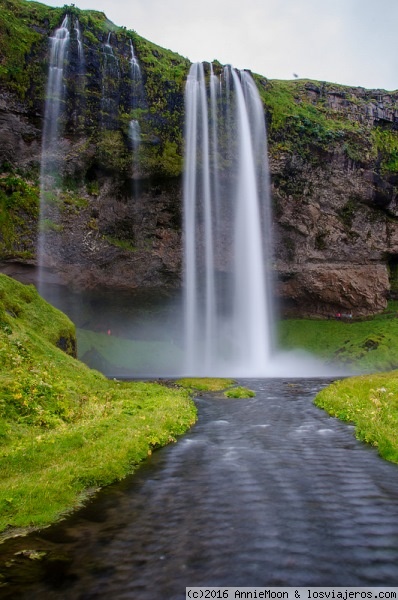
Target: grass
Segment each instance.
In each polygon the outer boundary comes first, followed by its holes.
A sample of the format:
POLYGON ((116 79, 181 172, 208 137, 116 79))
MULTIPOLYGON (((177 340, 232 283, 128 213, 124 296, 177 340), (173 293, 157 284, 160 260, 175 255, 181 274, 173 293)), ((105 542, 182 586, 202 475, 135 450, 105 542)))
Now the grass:
POLYGON ((233 379, 219 378, 184 378, 176 381, 176 384, 183 387, 192 393, 199 392, 218 392, 223 391, 223 395, 228 398, 241 399, 255 397, 255 392, 242 386, 236 385, 236 383, 233 379))
POLYGON ((242 386, 235 386, 237 387, 233 387, 230 389, 225 391, 224 394, 227 398, 242 399, 255 397, 255 392, 249 389, 242 386))
POLYGON ((398 371, 351 378, 336 382, 321 391, 315 398, 315 404, 319 407, 324 409, 331 415, 351 423, 355 424, 357 438, 376 447, 380 455, 387 460, 398 463, 398 371))
POLYGON ((234 384, 234 379, 218 378, 183 378, 176 381, 176 384, 183 387, 191 392, 213 392, 222 391, 234 384))
MULTIPOLYGON (((2 475, 0 482, 0 531, 3 537, 13 535, 16 530, 45 526, 82 504, 89 494, 101 487, 124 477, 157 448, 173 441, 193 424, 196 418, 196 409, 190 398, 192 392, 223 391, 227 397, 252 397, 251 391, 236 385, 233 380, 214 378, 187 378, 178 380, 172 389, 158 383, 109 381, 101 374, 73 358, 75 350, 75 331, 70 319, 41 299, 33 286, 25 286, 0 274, 0 468, 2 475)), ((338 382, 319 393, 315 403, 336 417, 355 423, 358 438, 376 446, 383 457, 398 463, 398 371, 351 378, 338 382)), ((337 322, 286 323, 285 342, 299 339, 297 332, 306 332, 308 348, 322 350, 322 344, 327 347, 326 354, 336 356, 336 345, 341 344, 342 332, 350 333, 350 343, 366 340, 374 345, 377 337, 391 332, 396 323, 381 316, 371 321, 350 324, 337 322), (329 337, 319 337, 320 326, 329 337)), ((383 343, 374 348, 368 344, 367 354, 374 355, 385 342, 383 337, 383 343)))
MULTIPOLYGON (((398 368, 398 320, 395 316, 398 306, 398 302, 390 302, 386 313, 365 321, 358 322, 301 320, 288 320, 280 323, 280 339, 283 346, 290 348, 302 348, 317 355, 328 362, 339 362, 359 370, 368 371, 380 371, 398 368)), ((315 404, 333 416, 355 425, 357 438, 376 447, 380 455, 387 460, 398 463, 398 371, 394 370, 384 373, 374 373, 337 381, 320 392, 315 399, 315 404)))
POLYGON ((27 528, 47 525, 80 504, 90 491, 126 476, 155 448, 176 440, 196 420, 196 410, 186 390, 168 388, 156 383, 111 381, 59 349, 58 344, 74 354, 74 327, 67 317, 40 298, 33 286, 24 286, 0 274, 0 468, 2 475, 0 482, 0 532, 10 536, 15 528, 27 528))
POLYGON ((389 313, 380 315, 368 320, 354 322, 331 320, 292 319, 279 322, 279 343, 283 349, 291 349, 300 348, 312 353, 329 363, 336 363, 354 368, 359 371, 381 371, 398 368, 398 320, 395 316, 396 312, 396 303, 389 303, 389 313))
MULTIPOLYGON (((280 343, 286 348, 302 348, 329 362, 337 362, 362 371, 380 371, 398 368, 398 335, 397 302, 390 302, 386 312, 368 320, 354 322, 315 320, 287 320, 279 323, 280 343)), ((379 453, 384 459, 398 463, 398 371, 393 370, 385 373, 380 372, 345 379, 334 383, 320 392, 315 399, 315 404, 332 415, 355 425, 357 438, 376 447, 379 453)))

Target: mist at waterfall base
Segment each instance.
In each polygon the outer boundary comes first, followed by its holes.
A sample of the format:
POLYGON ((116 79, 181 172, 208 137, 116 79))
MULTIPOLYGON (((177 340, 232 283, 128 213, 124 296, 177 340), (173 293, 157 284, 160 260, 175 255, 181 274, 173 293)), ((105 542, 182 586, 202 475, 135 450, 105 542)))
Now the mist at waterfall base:
MULTIPOLYGON (((272 247, 267 144, 263 107, 253 80, 248 72, 226 67, 216 75, 212 65, 195 64, 191 67, 186 86, 186 147, 184 185, 184 292, 157 289, 76 291, 51 282, 52 246, 57 241, 56 230, 60 215, 54 196, 62 158, 59 147, 66 93, 64 66, 76 55, 80 84, 84 88, 85 70, 84 50, 79 23, 66 17, 50 39, 50 54, 42 148, 40 230, 38 251, 39 265, 38 289, 42 296, 69 316, 77 326, 78 350, 79 358, 108 376, 125 377, 230 376, 234 377, 332 375, 338 371, 302 354, 276 352, 275 318, 271 273, 272 247)), ((107 84, 109 73, 118 74, 118 62, 113 52, 110 33, 103 45, 103 84, 101 104, 101 128, 112 126, 117 109, 110 100, 107 84)), ((140 67, 131 43, 131 109, 145 102, 140 67)), ((134 119, 130 122, 129 135, 133 151, 132 162, 134 172, 138 168, 136 160, 140 143, 140 123, 134 119)), ((136 187, 131 194, 138 199, 140 189, 136 187)))
MULTIPOLYGON (((170 294, 160 289, 120 290, 116 291, 109 289, 79 291, 48 283, 45 287, 44 297, 52 304, 58 307, 72 319, 76 326, 79 359, 109 377, 123 379, 148 378, 174 378, 197 375, 197 371, 186 371, 184 340, 183 296, 179 293, 170 294)), ((337 365, 326 365, 304 351, 283 351, 277 350, 272 353, 269 361, 261 373, 261 377, 280 377, 284 378, 341 376, 351 374, 337 365)), ((244 377, 244 371, 237 366, 229 367, 227 363, 222 370, 216 370, 206 373, 201 369, 200 375, 225 376, 235 378, 244 377)))

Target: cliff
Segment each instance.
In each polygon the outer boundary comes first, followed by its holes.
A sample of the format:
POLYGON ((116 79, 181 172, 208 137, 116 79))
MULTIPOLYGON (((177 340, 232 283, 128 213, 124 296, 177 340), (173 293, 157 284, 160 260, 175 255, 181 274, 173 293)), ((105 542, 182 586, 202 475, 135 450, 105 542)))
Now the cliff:
MULTIPOLYGON (((69 7, 57 9, 22 0, 0 0, 0 251, 3 271, 16 275, 36 263, 39 180, 49 39, 67 11, 74 25, 78 21, 84 53, 84 65, 78 58, 78 34, 71 30, 70 52, 65 79, 67 87, 62 132, 57 149, 61 167, 54 182, 52 202, 57 208, 57 218, 46 223, 45 271, 51 278, 76 287, 112 286, 118 288, 179 287, 181 282, 181 240, 184 86, 190 63, 186 58, 152 44, 135 33, 111 24, 102 13, 69 7), (140 123, 141 145, 133 162, 129 125, 133 119, 140 123), (131 73, 131 45, 141 68, 142 82, 134 83, 131 73), (108 45, 115 59, 109 69, 108 45)), ((398 179, 398 92, 346 87, 328 83, 298 80, 289 82, 273 81, 254 75, 264 104, 268 128, 274 223, 274 263, 278 296, 282 299, 285 313, 329 316, 341 311, 357 316, 382 311, 388 298, 398 294, 398 212, 396 190, 398 179)))

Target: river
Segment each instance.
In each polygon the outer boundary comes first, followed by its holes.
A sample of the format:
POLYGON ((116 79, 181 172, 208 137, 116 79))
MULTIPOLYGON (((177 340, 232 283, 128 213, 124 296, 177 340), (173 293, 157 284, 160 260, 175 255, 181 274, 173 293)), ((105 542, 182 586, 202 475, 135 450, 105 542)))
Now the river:
POLYGON ((186 586, 394 586, 398 584, 398 467, 379 458, 374 449, 356 440, 353 427, 334 419, 313 405, 314 395, 329 382, 322 379, 268 379, 239 382, 256 391, 256 398, 240 400, 204 395, 196 398, 199 414, 198 423, 175 444, 155 452, 134 475, 101 491, 86 507, 58 524, 23 538, 11 539, 0 546, 1 568, 5 584, 0 589, 0 598, 83 600, 101 598, 145 600, 183 600, 186 586), (34 560, 33 551, 46 553, 40 560, 34 560), (31 551, 30 558, 15 552, 31 551))

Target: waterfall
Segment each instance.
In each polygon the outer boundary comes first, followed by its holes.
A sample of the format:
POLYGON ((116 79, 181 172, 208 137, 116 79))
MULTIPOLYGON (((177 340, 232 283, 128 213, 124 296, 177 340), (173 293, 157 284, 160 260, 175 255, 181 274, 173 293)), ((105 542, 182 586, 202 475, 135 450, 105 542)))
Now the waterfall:
POLYGON ((77 43, 78 47, 78 55, 79 63, 81 70, 84 70, 85 62, 83 44, 80 26, 79 21, 76 19, 74 23, 74 29, 77 43))
POLYGON ((38 283, 39 291, 42 285, 42 271, 43 265, 48 263, 50 257, 46 256, 46 243, 47 231, 54 223, 55 204, 53 196, 54 178, 59 175, 59 163, 62 159, 59 155, 58 142, 60 126, 60 120, 62 115, 65 92, 64 77, 64 69, 67 58, 70 38, 68 16, 66 15, 61 25, 50 39, 50 54, 43 127, 40 181, 40 228, 38 246, 39 279, 38 283))
POLYGON ((138 199, 139 192, 139 188, 138 181, 136 177, 137 171, 139 166, 138 155, 138 150, 140 145, 141 139, 141 133, 140 126, 138 121, 134 119, 130 121, 129 128, 129 137, 131 145, 132 151, 133 180, 133 197, 138 199))
POLYGON ((68 16, 66 15, 60 27, 55 32, 54 36, 50 38, 50 56, 46 96, 43 137, 43 150, 45 151, 52 148, 58 137, 59 121, 61 107, 64 97, 64 84, 63 82, 64 68, 70 37, 68 26, 68 16))
POLYGON ((101 111, 101 122, 103 127, 112 127, 116 119, 118 110, 120 89, 119 91, 120 70, 118 61, 114 53, 111 43, 111 32, 108 32, 107 40, 103 45, 102 86, 101 111))
POLYGON ((134 198, 138 198, 139 194, 139 185, 138 181, 139 171, 139 156, 138 154, 141 141, 141 130, 139 122, 135 115, 141 113, 135 109, 141 109, 146 106, 143 87, 141 70, 138 59, 135 54, 134 48, 131 38, 130 40, 130 64, 131 86, 131 106, 134 116, 129 125, 129 135, 132 151, 133 183, 133 189, 132 189, 134 198))
POLYGON ((140 136, 140 128, 139 124, 137 120, 132 120, 129 125, 129 136, 132 146, 134 152, 136 152, 138 147, 139 146, 141 137, 140 136))
POLYGON ((219 82, 211 66, 207 75, 203 63, 192 64, 186 84, 186 119, 185 132, 186 144, 184 190, 185 320, 187 372, 196 375, 211 375, 260 376, 266 373, 272 347, 271 308, 266 270, 269 259, 269 193, 268 166, 264 112, 255 83, 248 72, 226 67, 219 82))
POLYGON ((142 78, 140 66, 135 54, 133 43, 130 38, 130 50, 131 54, 130 63, 130 67, 132 83, 132 107, 133 109, 137 107, 142 99, 142 78))

